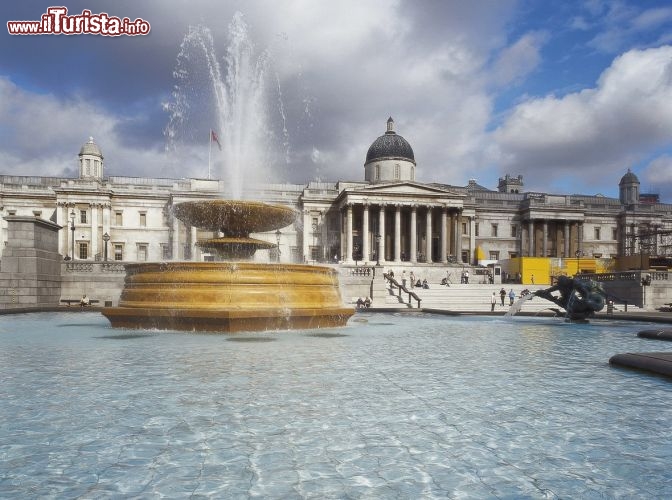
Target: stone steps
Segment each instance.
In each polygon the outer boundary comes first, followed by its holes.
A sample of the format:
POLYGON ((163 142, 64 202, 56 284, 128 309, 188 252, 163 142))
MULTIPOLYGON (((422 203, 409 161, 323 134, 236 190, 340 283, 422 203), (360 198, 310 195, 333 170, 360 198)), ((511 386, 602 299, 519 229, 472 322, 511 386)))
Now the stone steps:
MULTIPOLYGON (((494 311, 509 311, 509 300, 508 293, 512 288, 516 296, 515 302, 520 298, 520 292, 526 289, 533 291, 546 287, 515 284, 497 285, 475 284, 453 284, 448 287, 435 284, 429 289, 414 288, 413 290, 421 299, 421 307, 428 309, 439 309, 460 312, 488 312, 492 309, 490 299, 494 291, 497 298, 497 304, 494 311), (501 306, 499 291, 503 286, 506 291, 505 306, 501 306)), ((417 301, 411 299, 411 305, 408 304, 408 294, 402 292, 403 302, 399 300, 398 291, 387 288, 387 293, 384 304, 374 302, 374 307, 384 307, 417 308, 417 301)), ((522 312, 538 312, 558 307, 556 305, 539 297, 535 297, 522 305, 522 312)), ((635 306, 628 305, 628 312, 645 311, 635 306)), ((623 311, 623 305, 616 304, 616 311, 623 311)))

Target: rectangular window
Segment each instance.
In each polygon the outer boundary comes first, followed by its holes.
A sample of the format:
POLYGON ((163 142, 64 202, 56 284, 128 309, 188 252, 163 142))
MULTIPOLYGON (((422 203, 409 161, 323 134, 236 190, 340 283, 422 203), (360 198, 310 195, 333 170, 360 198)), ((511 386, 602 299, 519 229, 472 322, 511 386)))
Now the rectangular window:
POLYGON ((320 256, 320 247, 318 246, 311 246, 310 248, 311 260, 316 261, 318 261, 320 256))
POLYGON ((118 226, 122 226, 123 224, 123 220, 122 216, 123 212, 121 211, 116 211, 115 214, 115 225, 118 226))
POLYGON ((594 230, 594 239, 596 240, 600 240, 601 233, 600 231, 600 227, 595 227, 594 230))
POLYGON ((291 246, 293 247, 290 247, 290 260, 293 264, 294 263, 300 262, 300 257, 299 248, 295 246, 291 246))
POLYGON ((464 222, 462 224, 462 233, 463 235, 467 235, 468 234, 467 229, 467 224, 468 223, 464 222))
POLYGON ((147 223, 147 217, 145 212, 140 212, 139 217, 140 227, 146 227, 147 223))
POLYGON ((86 210, 80 210, 80 223, 82 224, 86 224, 87 222, 87 214, 86 210))
POLYGON ((492 237, 497 237, 498 235, 498 224, 492 224, 492 237))
POLYGON ((499 260, 499 251, 491 251, 490 250, 489 255, 490 260, 499 260))
POLYGON ((170 260, 171 258, 171 249, 170 245, 164 244, 161 245, 162 251, 162 259, 165 260, 170 260))
POLYGON ((474 226, 474 236, 478 237, 479 235, 479 223, 475 223, 474 226))
POLYGON ((612 228, 612 240, 617 240, 618 238, 618 232, 617 228, 612 228))
POLYGON ((509 258, 512 259, 517 258, 518 256, 517 252, 509 252, 509 258))
POLYGON ((88 243, 84 242, 80 242, 79 245, 79 259, 82 260, 86 260, 88 257, 88 243))
POLYGON ((123 259, 123 245, 121 244, 114 244, 114 260, 117 261, 122 261, 123 259))
POLYGON ((515 238, 516 236, 517 238, 517 225, 511 225, 511 237, 515 238))
POLYGON ((318 228, 318 218, 312 218, 312 230, 313 232, 317 232, 318 228))
POLYGON ((147 261, 147 259, 148 249, 147 244, 138 244, 137 251, 137 261, 147 261))

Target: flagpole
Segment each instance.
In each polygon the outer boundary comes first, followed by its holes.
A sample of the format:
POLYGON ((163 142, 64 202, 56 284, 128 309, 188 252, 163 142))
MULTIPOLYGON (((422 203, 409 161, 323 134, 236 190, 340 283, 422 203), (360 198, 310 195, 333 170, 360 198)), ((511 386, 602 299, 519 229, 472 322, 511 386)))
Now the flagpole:
POLYGON ((209 129, 209 136, 208 141, 209 145, 208 164, 208 180, 212 179, 211 178, 211 156, 212 136, 212 129, 209 129))

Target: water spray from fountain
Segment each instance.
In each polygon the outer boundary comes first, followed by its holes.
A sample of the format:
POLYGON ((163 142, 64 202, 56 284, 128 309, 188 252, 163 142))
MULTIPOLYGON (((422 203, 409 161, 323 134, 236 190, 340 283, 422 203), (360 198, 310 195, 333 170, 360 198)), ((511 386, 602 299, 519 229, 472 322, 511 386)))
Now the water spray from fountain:
POLYGON ((211 169, 213 177, 223 180, 223 196, 242 200, 246 187, 275 178, 280 162, 288 163, 289 140, 279 78, 272 70, 272 59, 268 50, 257 51, 250 37, 248 27, 242 14, 238 12, 234 16, 228 28, 227 50, 220 64, 210 28, 203 26, 191 26, 180 47, 174 73, 175 83, 171 101, 164 106, 170 117, 164 132, 167 142, 167 152, 176 155, 180 140, 205 148, 211 140, 210 129, 215 130, 222 149, 212 154, 211 165, 203 165, 199 172, 211 169), (276 134, 272 125, 273 117, 281 122, 280 132, 276 134))

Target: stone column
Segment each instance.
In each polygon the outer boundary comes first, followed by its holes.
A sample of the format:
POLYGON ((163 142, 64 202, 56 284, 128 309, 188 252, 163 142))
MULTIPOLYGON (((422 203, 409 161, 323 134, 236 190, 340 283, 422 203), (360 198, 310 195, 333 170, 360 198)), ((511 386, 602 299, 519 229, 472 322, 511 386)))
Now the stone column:
MULTIPOLYGON (((95 203, 90 204, 91 210, 91 254, 94 260, 99 251, 98 218, 98 208, 99 204, 95 203)), ((100 260, 103 260, 102 252, 101 251, 100 260)))
POLYGON ((385 236, 385 205, 381 203, 379 214, 379 230, 380 240, 379 244, 378 249, 379 262, 385 262, 385 236))
POLYGON ((369 233, 369 204, 365 203, 363 207, 362 228, 362 258, 364 262, 371 261, 370 249, 369 240, 370 242, 369 233))
POLYGON ((332 261, 333 255, 328 255, 328 251, 330 252, 328 228, 327 214, 324 210, 320 212, 320 219, 321 235, 320 242, 322 259, 328 261, 332 261))
POLYGON ((302 244, 302 254, 303 262, 305 262, 312 257, 309 247, 309 243, 311 239, 310 235, 312 234, 312 222, 309 210, 304 210, 302 215, 303 217, 302 244))
POLYGON ((528 222, 528 256, 532 257, 533 255, 534 257, 534 222, 531 218, 528 222))
POLYGON ((567 258, 571 257, 570 252, 570 229, 569 222, 565 220, 564 225, 564 238, 563 247, 564 257, 567 258))
POLYGON ((173 215, 172 226, 172 260, 175 261, 179 260, 179 219, 173 215))
POLYGON ((461 222, 462 217, 461 215, 461 211, 458 211, 455 216, 455 229, 454 233, 455 243, 455 251, 456 259, 458 263, 463 263, 462 256, 462 226, 461 222))
POLYGON ((440 249, 441 254, 440 257, 440 262, 447 263, 447 207, 444 206, 442 209, 441 216, 440 249))
POLYGON ((413 205, 411 208, 410 231, 410 262, 417 263, 417 206, 413 205))
POLYGON ((395 208, 395 217, 394 240, 394 262, 401 262, 401 205, 396 203, 395 208))
POLYGON ((64 257, 69 254, 68 240, 69 238, 69 226, 68 219, 67 204, 59 201, 58 206, 56 213, 57 215, 57 219, 56 223, 62 227, 59 234, 58 243, 58 252, 64 257))
POLYGON ((584 225, 583 227, 583 222, 579 222, 577 230, 578 232, 577 237, 578 235, 578 249, 579 255, 583 256, 583 237, 584 239, 583 231, 584 225))
MULTIPOLYGON (((101 205, 103 210, 102 215, 102 230, 103 234, 107 233, 111 237, 110 231, 111 209, 111 204, 106 202, 101 205)), ((108 260, 114 260, 114 254, 113 249, 109 242, 107 244, 108 260)), ((103 248, 102 250, 104 255, 105 247, 105 242, 103 242, 103 248)))
POLYGON ((476 230, 475 232, 476 218, 474 217, 469 217, 469 224, 470 226, 469 231, 469 235, 468 264, 472 264, 475 257, 475 251, 476 245, 475 241, 476 235, 475 236, 476 230))
POLYGON ((191 257, 190 261, 196 261, 197 259, 197 250, 198 248, 196 244, 197 240, 197 227, 193 226, 191 227, 190 228, 190 237, 191 257))
POLYGON ((432 262, 432 208, 433 207, 429 206, 427 211, 426 218, 426 261, 428 263, 432 262))
POLYGON ((349 263, 353 261, 353 208, 352 204, 347 204, 346 223, 346 256, 344 260, 349 263))
POLYGON ((548 255, 548 223, 546 219, 544 219, 543 222, 543 234, 542 249, 543 257, 547 257, 548 255))

